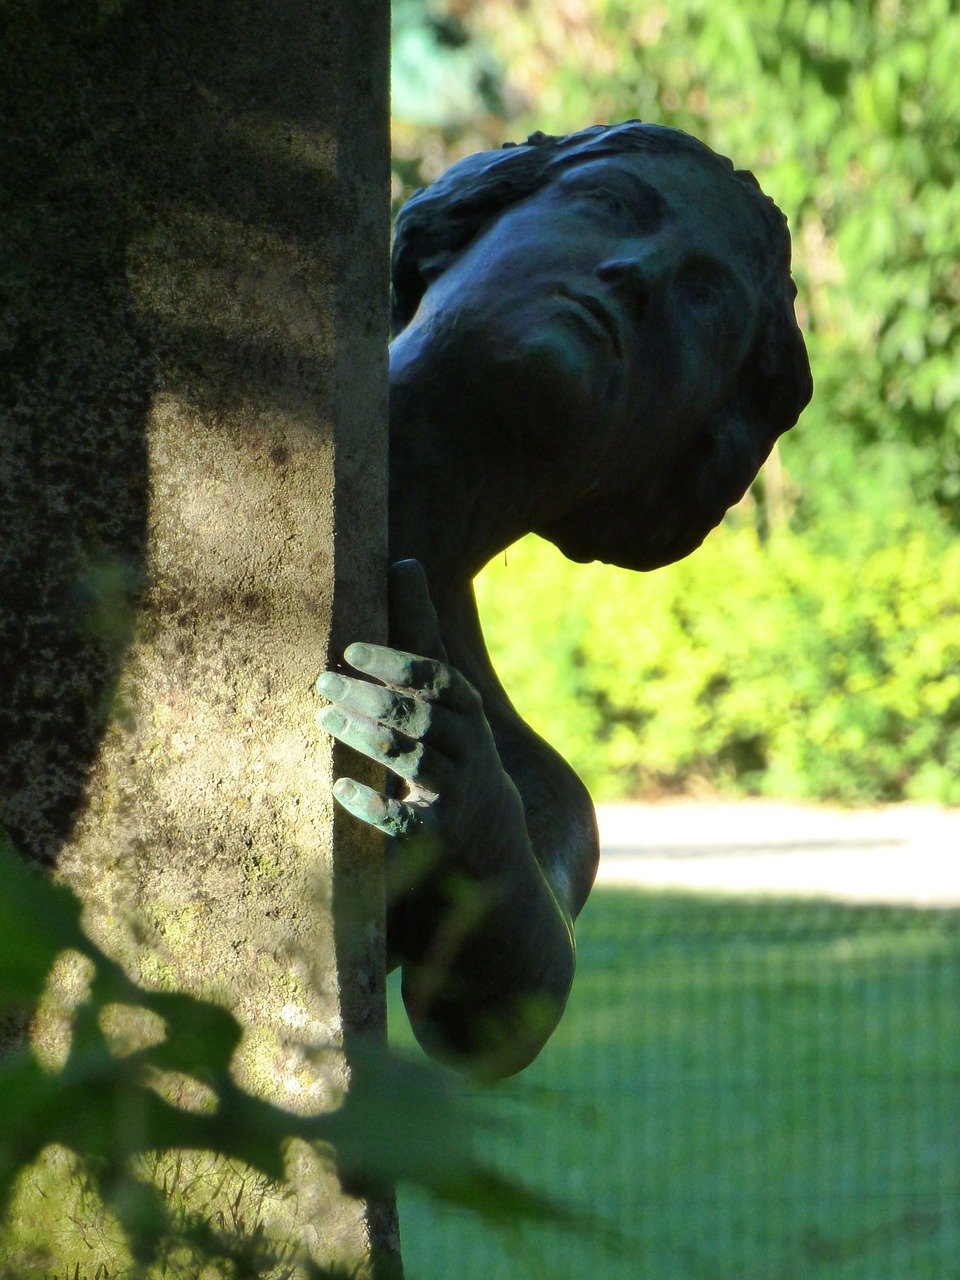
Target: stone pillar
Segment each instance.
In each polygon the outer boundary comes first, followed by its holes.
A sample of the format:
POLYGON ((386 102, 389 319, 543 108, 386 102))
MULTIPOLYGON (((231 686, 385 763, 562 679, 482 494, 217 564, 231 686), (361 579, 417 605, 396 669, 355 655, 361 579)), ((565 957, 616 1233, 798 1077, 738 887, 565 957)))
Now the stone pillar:
MULTIPOLYGON (((222 999, 246 1027, 237 1071, 244 1084, 294 1108, 323 1109, 347 1081, 342 1053, 312 1067, 300 1045, 339 1045, 356 1030, 383 1032, 382 851, 375 837, 337 825, 330 794, 335 762, 315 726, 314 679, 351 638, 384 638, 386 549, 386 357, 389 213, 388 0, 89 0, 89 4, 10 5, 1 19, 6 71, 2 229, 9 292, 0 311, 0 664, 0 821, 24 855, 51 866, 83 896, 89 930, 142 980, 222 999)), ((293 1229, 317 1260, 359 1261, 390 1246, 391 1214, 342 1196, 334 1178, 311 1169, 298 1189, 293 1229)))

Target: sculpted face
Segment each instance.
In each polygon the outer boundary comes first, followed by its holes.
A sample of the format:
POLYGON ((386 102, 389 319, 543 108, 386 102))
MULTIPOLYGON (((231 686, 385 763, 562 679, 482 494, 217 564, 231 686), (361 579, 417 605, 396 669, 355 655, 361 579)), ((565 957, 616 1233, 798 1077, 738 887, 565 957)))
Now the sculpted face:
POLYGON ((447 373, 460 362, 469 372, 469 403, 492 420, 514 419, 518 446, 541 452, 549 479, 537 528, 573 559, 601 559, 635 568, 651 568, 689 553, 743 493, 773 443, 772 435, 756 440, 731 421, 731 441, 718 439, 716 412, 728 398, 757 335, 762 287, 770 269, 769 241, 753 196, 730 174, 695 153, 582 155, 555 174, 547 186, 501 213, 429 284, 410 329, 428 327, 429 339, 447 353, 447 373))
POLYGON ((395 838, 388 938, 403 971, 402 994, 418 1039, 426 1049, 491 1077, 519 1071, 536 1054, 562 1013, 574 974, 573 922, 593 884, 599 850, 589 796, 570 768, 519 719, 490 664, 470 582, 490 557, 533 528, 571 557, 648 570, 691 552, 748 485, 777 435, 792 426, 810 395, 809 367, 794 314, 786 222, 749 176, 677 130, 628 121, 465 157, 401 210, 393 245, 390 395, 390 646, 354 644, 343 655, 362 680, 330 672, 319 685, 331 705, 321 714, 324 728, 396 775, 403 786, 384 795, 353 779, 339 779, 333 794, 354 815, 395 838))

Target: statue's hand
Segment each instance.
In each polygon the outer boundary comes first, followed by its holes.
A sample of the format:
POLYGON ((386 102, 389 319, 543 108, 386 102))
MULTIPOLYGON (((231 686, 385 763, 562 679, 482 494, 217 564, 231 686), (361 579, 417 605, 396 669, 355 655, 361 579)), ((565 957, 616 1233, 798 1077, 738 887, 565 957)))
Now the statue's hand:
MULTIPOLYGON (((421 564, 403 560, 390 570, 391 631, 409 650, 362 643, 348 645, 344 656, 349 665, 373 680, 326 672, 318 679, 317 688, 331 703, 319 712, 319 724, 339 740, 385 766, 406 783, 406 794, 400 799, 384 795, 350 778, 341 778, 334 784, 333 795, 353 815, 390 835, 402 837, 424 828, 460 847, 461 860, 465 844, 475 846, 467 862, 485 861, 480 833, 505 822, 525 831, 520 796, 503 770, 479 694, 457 669, 449 665, 421 564)), ((471 866, 467 869, 481 875, 498 867, 471 866)))
POLYGON ((365 680, 326 672, 317 685, 330 704, 319 713, 320 724, 335 737, 393 772, 406 786, 399 799, 346 777, 334 784, 335 799, 353 815, 398 839, 389 864, 388 942, 392 958, 402 965, 402 995, 416 1036, 427 1052, 492 1078, 516 1072, 532 1060, 558 1021, 572 982, 574 961, 571 926, 539 867, 529 835, 521 795, 503 767, 479 692, 447 658, 423 569, 416 561, 392 565, 389 580, 392 647, 360 643, 347 646, 345 659, 365 680))

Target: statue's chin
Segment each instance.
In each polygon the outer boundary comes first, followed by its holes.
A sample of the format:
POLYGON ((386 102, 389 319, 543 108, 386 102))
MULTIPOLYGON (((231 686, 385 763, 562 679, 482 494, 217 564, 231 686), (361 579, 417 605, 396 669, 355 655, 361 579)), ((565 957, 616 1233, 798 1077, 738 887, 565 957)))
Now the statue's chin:
POLYGON ((535 532, 550 541, 568 558, 579 563, 598 561, 634 571, 651 571, 686 557, 700 546, 710 531, 722 520, 724 512, 698 513, 698 517, 682 521, 665 519, 656 524, 643 518, 635 503, 625 499, 608 499, 540 527, 535 532))

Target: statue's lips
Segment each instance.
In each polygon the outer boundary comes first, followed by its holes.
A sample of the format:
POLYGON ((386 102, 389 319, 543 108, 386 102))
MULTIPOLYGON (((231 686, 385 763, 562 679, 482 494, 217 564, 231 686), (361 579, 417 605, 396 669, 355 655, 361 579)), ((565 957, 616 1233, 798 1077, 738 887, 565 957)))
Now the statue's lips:
POLYGON ((579 314, 587 319, 593 332, 608 337, 618 358, 623 356, 620 331, 616 317, 602 299, 592 294, 574 289, 561 283, 555 289, 554 296, 574 304, 579 314))

